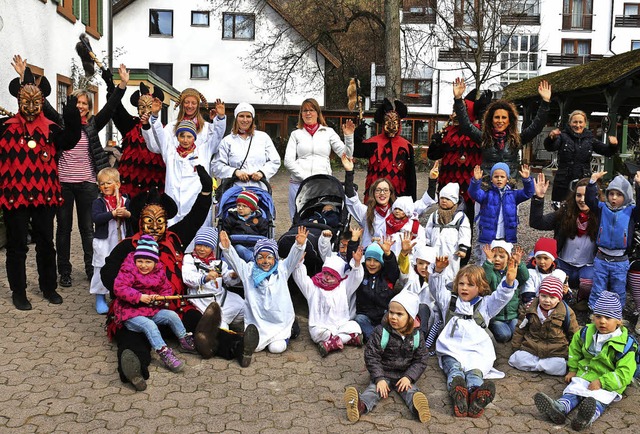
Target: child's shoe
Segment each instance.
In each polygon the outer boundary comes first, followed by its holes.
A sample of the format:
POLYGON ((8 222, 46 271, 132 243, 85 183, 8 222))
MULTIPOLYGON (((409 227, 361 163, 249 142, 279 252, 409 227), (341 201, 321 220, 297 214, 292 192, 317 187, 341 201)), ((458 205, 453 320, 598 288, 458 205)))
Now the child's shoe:
POLYGON ((427 398, 422 392, 416 392, 413 396, 412 401, 414 409, 417 414, 419 418, 420 422, 425 423, 431 419, 431 415, 427 398))
POLYGON ((127 349, 122 352, 121 359, 121 367, 124 375, 134 387, 138 391, 143 391, 148 387, 142 375, 140 360, 133 351, 127 349))
POLYGON ((476 418, 480 417, 484 413, 484 409, 488 404, 492 402, 495 396, 495 384, 490 381, 485 381, 484 383, 473 391, 469 399, 468 414, 469 417, 476 418))
POLYGON ((566 416, 564 412, 564 407, 558 402, 543 393, 536 393, 534 396, 534 402, 539 412, 546 415, 553 423, 558 424, 562 424, 566 421, 566 416))
POLYGON ((201 318, 196 326, 194 337, 195 346, 198 353, 205 359, 211 358, 216 353, 218 344, 217 340, 221 319, 221 309, 217 302, 212 302, 205 310, 201 318))
POLYGON ((253 324, 249 324, 245 330, 243 338, 243 347, 242 352, 239 358, 239 363, 241 367, 248 367, 252 360, 252 356, 255 350, 259 343, 259 333, 257 327, 253 324))
POLYGON ((184 337, 180 338, 179 339, 180 346, 183 351, 184 352, 193 353, 197 353, 194 338, 192 333, 187 333, 184 337))
POLYGON ((318 347, 321 357, 327 357, 328 353, 333 351, 342 350, 344 346, 339 336, 333 335, 328 340, 318 343, 318 347))
POLYGON ((580 431, 590 426, 593 418, 595 416, 597 408, 596 405, 596 400, 592 397, 587 397, 582 401, 578 407, 576 416, 573 420, 571 425, 574 430, 580 431))
POLYGON ((349 335, 351 338, 345 345, 360 347, 363 345, 363 341, 364 339, 363 334, 359 333, 350 333, 349 335))
POLYGON ((366 407, 364 403, 359 399, 359 393, 355 387, 347 387, 344 394, 343 399, 346 407, 348 420, 352 422, 358 421, 361 415, 366 413, 366 407))
POLYGON ((454 413, 456 417, 466 417, 468 414, 468 402, 469 396, 467 387, 464 378, 459 376, 457 376, 452 379, 451 386, 449 393, 453 400, 454 408, 454 413))
POLYGON ((106 300, 106 295, 104 294, 96 294, 96 303, 95 307, 97 313, 103 315, 108 313, 109 308, 108 304, 106 300))
POLYGON ((167 368, 173 372, 178 372, 182 371, 184 367, 184 363, 177 358, 174 354, 171 348, 167 347, 168 346, 164 346, 159 350, 155 350, 167 368))

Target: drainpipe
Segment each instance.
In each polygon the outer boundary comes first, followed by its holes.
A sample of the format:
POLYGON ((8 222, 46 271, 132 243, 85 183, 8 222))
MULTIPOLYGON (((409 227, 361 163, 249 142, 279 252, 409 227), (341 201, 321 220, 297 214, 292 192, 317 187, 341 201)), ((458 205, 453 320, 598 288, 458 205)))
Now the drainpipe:
POLYGON ((615 54, 612 50, 612 43, 615 38, 615 36, 613 36, 613 29, 615 21, 614 10, 614 0, 609 3, 611 4, 610 9, 610 18, 609 25, 610 23, 609 36, 609 51, 610 53, 615 55, 615 54))
MULTIPOLYGON (((107 0, 108 8, 107 14, 108 24, 108 40, 107 38, 108 46, 107 50, 108 62, 108 67, 111 72, 113 65, 113 33, 112 10, 112 0, 107 0)), ((113 122, 110 120, 107 125, 107 129, 106 131, 107 137, 107 141, 113 140, 113 122)))

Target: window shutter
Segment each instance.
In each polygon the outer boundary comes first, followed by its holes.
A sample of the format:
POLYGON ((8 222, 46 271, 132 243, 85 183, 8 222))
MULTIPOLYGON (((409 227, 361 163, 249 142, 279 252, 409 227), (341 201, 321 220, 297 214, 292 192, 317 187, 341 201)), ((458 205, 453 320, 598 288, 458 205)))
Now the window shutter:
POLYGON ((89 11, 90 7, 90 1, 88 0, 84 0, 83 2, 82 0, 81 17, 81 22, 84 24, 88 26, 90 23, 90 15, 89 11))
POLYGON ((103 0, 97 0, 97 9, 98 7, 97 14, 97 29, 100 35, 103 35, 103 0))
POLYGON ((66 1, 72 1, 72 12, 73 14, 77 19, 80 18, 80 0, 63 0, 66 1))

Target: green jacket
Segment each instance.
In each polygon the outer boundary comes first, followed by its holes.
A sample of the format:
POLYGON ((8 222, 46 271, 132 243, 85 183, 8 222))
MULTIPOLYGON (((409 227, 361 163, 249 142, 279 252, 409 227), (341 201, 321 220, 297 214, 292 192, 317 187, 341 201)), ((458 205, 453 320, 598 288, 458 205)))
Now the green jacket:
MULTIPOLYGON (((492 320, 503 321, 509 321, 518 318, 518 311, 520 299, 520 287, 524 285, 529 278, 529 273, 524 261, 521 261, 518 267, 516 277, 518 284, 518 288, 516 289, 512 298, 509 302, 492 320)), ((494 270, 492 262, 486 260, 483 265, 483 268, 492 293, 494 292, 500 283, 505 274, 505 271, 494 270)))
POLYGON ((621 394, 631 382, 636 368, 635 353, 632 349, 622 359, 616 360, 616 355, 623 352, 628 336, 628 330, 621 325, 622 335, 609 339, 603 346, 601 352, 594 357, 588 350, 593 341, 593 337, 596 332, 595 324, 588 324, 586 328, 585 343, 581 338, 581 333, 575 333, 569 347, 569 355, 567 365, 569 372, 576 372, 578 376, 590 382, 599 379, 603 389, 621 394))

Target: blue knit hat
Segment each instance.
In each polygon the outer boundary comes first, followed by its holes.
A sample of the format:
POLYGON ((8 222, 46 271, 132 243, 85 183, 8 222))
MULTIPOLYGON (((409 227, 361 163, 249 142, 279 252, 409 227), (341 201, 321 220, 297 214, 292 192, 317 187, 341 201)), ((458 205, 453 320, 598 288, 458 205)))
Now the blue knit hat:
POLYGON ((134 253, 134 259, 149 259, 158 262, 159 258, 159 253, 158 244, 152 236, 148 235, 142 235, 139 240, 136 249, 134 253))
POLYGON ((384 263, 384 261, 383 257, 384 253, 381 247, 376 243, 371 243, 367 248, 365 252, 365 260, 369 258, 372 258, 376 260, 382 264, 384 263))
POLYGON ((178 124, 178 128, 176 130, 176 135, 177 137, 180 132, 188 132, 192 134, 194 138, 194 140, 198 138, 197 137, 196 126, 194 122, 190 120, 183 120, 178 124))
POLYGON ((203 245, 215 249, 218 243, 218 232, 215 228, 211 227, 201 227, 196 234, 194 240, 194 245, 203 245))
POLYGON ((259 252, 266 251, 274 255, 277 261, 278 255, 278 246, 276 241, 268 238, 264 238, 257 241, 254 247, 253 254, 255 260, 259 252))
POLYGON ((495 171, 498 170, 503 170, 506 174, 507 178, 510 178, 510 170, 509 166, 505 163, 504 162, 501 162, 494 164, 492 168, 491 169, 491 174, 490 172, 491 177, 492 177, 495 171))
POLYGON ((618 295, 609 291, 603 291, 593 307, 593 314, 607 316, 607 317, 622 320, 622 307, 618 295))

